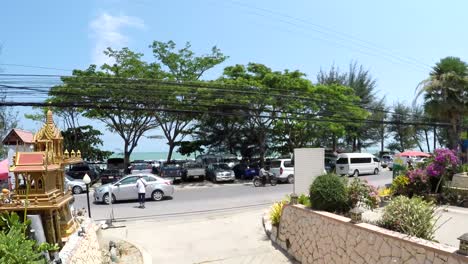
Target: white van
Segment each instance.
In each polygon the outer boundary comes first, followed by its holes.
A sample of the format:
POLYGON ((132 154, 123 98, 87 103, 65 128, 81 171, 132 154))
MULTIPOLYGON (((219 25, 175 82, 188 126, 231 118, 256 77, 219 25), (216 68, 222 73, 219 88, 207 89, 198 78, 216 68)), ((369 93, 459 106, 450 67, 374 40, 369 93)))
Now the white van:
POLYGON ((339 175, 352 175, 356 177, 363 174, 379 174, 379 161, 374 155, 366 153, 343 153, 338 155, 338 159, 336 161, 336 173, 339 175))
POLYGON ((275 159, 277 160, 272 160, 270 164, 270 172, 274 174, 278 179, 279 181, 283 182, 294 183, 294 165, 291 160, 292 159, 275 159))

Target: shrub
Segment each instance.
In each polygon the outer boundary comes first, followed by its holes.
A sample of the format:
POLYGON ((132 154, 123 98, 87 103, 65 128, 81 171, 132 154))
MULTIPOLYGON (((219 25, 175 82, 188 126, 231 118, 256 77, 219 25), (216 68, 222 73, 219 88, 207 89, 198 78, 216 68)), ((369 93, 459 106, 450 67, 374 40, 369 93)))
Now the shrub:
POLYGON ((310 187, 310 199, 311 205, 313 209, 329 211, 330 212, 340 212, 344 211, 349 208, 348 203, 347 205, 348 199, 345 180, 334 174, 326 174, 317 177, 314 181, 310 187))
POLYGON ((464 164, 460 166, 458 170, 459 173, 467 172, 468 174, 468 164, 464 164))
POLYGON ((456 152, 449 149, 436 149, 434 158, 432 162, 427 166, 426 171, 428 176, 437 179, 437 181, 430 181, 433 182, 437 182, 435 186, 432 186, 434 191, 438 194, 440 186, 443 186, 443 181, 447 178, 451 181, 451 175, 457 171, 460 161, 456 155, 456 152))
POLYGON ((301 194, 298 198, 298 203, 303 205, 307 207, 311 207, 310 197, 305 195, 306 194, 301 194))
POLYGON ((408 190, 407 186, 409 185, 410 181, 408 177, 406 175, 402 174, 393 179, 392 183, 390 188, 391 190, 392 195, 406 195, 408 194, 408 190))
POLYGON ((25 231, 27 227, 27 223, 21 223, 17 214, 15 213, 7 214, 9 213, 4 213, 1 218, 0 243, 0 263, 18 264, 29 263, 48 263, 42 253, 51 250, 57 250, 59 247, 44 243, 38 245, 36 241, 28 239, 25 235, 25 231))
POLYGON ((372 209, 377 208, 380 202, 380 198, 378 196, 378 192, 376 188, 368 184, 367 181, 362 181, 356 177, 347 188, 348 200, 350 208, 353 208, 359 205, 367 208, 372 209))
POLYGON ((378 190, 378 192, 379 196, 384 197, 390 196, 391 194, 392 193, 390 188, 382 188, 378 190))
POLYGON ((381 219, 378 221, 378 225, 382 227, 409 235, 429 240, 434 240, 435 226, 437 219, 435 215, 435 211, 436 207, 433 203, 424 201, 422 198, 418 197, 409 198, 404 196, 396 196, 385 208, 381 219))
POLYGON ((273 204, 270 210, 270 220, 273 226, 274 225, 279 225, 280 220, 283 208, 286 203, 285 201, 281 201, 273 204))
POLYGON ((406 174, 406 175, 409 179, 409 183, 407 186, 407 192, 410 197, 414 195, 422 196, 430 192, 431 190, 431 185, 428 177, 425 170, 421 169, 415 169, 413 170, 408 170, 406 174))

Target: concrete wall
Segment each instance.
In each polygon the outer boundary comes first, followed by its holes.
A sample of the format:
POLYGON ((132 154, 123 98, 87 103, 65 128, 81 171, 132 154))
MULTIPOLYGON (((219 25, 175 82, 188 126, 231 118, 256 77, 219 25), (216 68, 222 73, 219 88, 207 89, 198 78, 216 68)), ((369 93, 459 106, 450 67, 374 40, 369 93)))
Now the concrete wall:
POLYGON ((292 206, 288 205, 284 207, 279 227, 272 227, 271 232, 267 232, 271 238, 296 259, 303 263, 391 263, 438 263, 463 264, 468 263, 468 257, 455 254, 457 248, 447 246, 421 239, 409 237, 405 235, 365 223, 355 224, 350 223, 350 219, 345 217, 325 212, 312 211, 300 205, 292 206))
POLYGON ((82 236, 78 236, 77 232, 71 235, 65 245, 58 254, 63 264, 99 264, 103 263, 103 258, 102 254, 100 250, 98 238, 97 233, 100 231, 98 226, 91 220, 88 218, 81 224, 85 229, 86 233, 82 236))

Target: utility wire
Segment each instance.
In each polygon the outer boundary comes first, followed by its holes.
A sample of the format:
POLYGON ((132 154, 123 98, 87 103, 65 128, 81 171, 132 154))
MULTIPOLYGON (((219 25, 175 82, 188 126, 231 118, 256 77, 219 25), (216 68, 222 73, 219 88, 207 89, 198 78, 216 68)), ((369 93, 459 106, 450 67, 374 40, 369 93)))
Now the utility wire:
POLYGON ((40 66, 27 65, 19 64, 1 63, 0 64, 0 65, 7 66, 18 67, 33 68, 40 69, 55 70, 71 72, 74 70, 59 68, 50 67, 40 66))
MULTIPOLYGON (((313 27, 314 28, 306 27, 306 28, 312 31, 322 34, 337 38, 341 40, 350 41, 354 42, 354 45, 370 50, 378 52, 379 54, 384 53, 388 57, 413 66, 426 70, 433 68, 425 63, 417 59, 410 57, 406 56, 402 56, 394 54, 395 52, 388 49, 380 47, 376 44, 369 41, 358 38, 350 34, 337 31, 333 29, 317 24, 305 19, 299 18, 283 13, 241 2, 240 1, 228 0, 231 4, 240 7, 252 10, 256 10, 261 12, 264 14, 255 14, 265 17, 264 13, 272 15, 277 16, 272 18, 279 21, 300 27, 304 27, 303 25, 292 22, 290 20, 296 21, 313 27), (277 17, 291 19, 289 20, 282 19, 277 17)), ((341 45, 348 46, 345 44, 339 44, 341 45)))
MULTIPOLYGON (((209 89, 226 92, 232 92, 246 94, 244 93, 257 94, 255 95, 261 94, 269 96, 280 96, 286 98, 292 98, 302 100, 318 101, 325 100, 328 102, 336 102, 342 104, 344 103, 332 98, 320 96, 322 98, 312 98, 308 95, 307 97, 296 96, 284 94, 284 92, 292 92, 300 94, 305 92, 295 89, 281 89, 275 88, 261 87, 270 91, 277 91, 283 93, 280 95, 272 95, 269 93, 262 93, 258 91, 246 91, 245 88, 253 88, 246 85, 237 85, 222 83, 224 84, 215 83, 187 82, 181 82, 151 79, 147 78, 130 79, 121 77, 109 77, 81 76, 72 76, 50 75, 40 75, 34 74, 30 75, 20 74, 0 74, 0 76, 12 76, 35 77, 51 77, 77 79, 95 79, 101 82, 89 82, 86 84, 93 84, 98 85, 103 84, 110 84, 102 81, 103 80, 118 80, 130 82, 144 81, 148 81, 152 83, 130 83, 130 84, 140 86, 150 86, 154 87, 160 85, 171 85, 179 87, 189 87, 197 89, 209 89), (229 90, 225 88, 235 88, 229 90)), ((406 115, 397 112, 367 106, 359 102, 352 103, 352 107, 357 105, 369 111, 379 112, 397 115, 406 115)), ((124 86, 129 84, 124 83, 111 83, 112 86, 124 86)))

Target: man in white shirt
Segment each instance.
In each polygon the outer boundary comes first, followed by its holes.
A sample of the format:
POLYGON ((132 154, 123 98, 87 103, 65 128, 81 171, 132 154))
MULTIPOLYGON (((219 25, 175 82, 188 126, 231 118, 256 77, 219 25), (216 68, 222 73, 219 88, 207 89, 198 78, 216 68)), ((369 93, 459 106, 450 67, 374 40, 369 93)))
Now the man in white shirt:
POLYGON ((142 175, 139 175, 136 183, 136 187, 138 192, 138 196, 139 204, 140 202, 139 208, 145 208, 145 196, 147 183, 144 179, 142 175))

